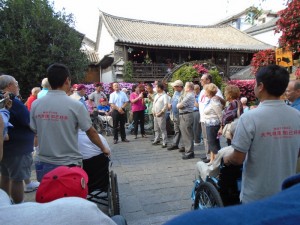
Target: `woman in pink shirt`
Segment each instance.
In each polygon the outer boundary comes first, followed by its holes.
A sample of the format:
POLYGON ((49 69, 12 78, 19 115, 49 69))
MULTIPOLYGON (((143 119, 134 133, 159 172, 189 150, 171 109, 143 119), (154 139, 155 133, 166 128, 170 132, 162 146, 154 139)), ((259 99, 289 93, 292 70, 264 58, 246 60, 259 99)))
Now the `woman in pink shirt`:
POLYGON ((140 128, 142 136, 142 137, 146 137, 144 127, 144 117, 145 105, 144 101, 143 94, 140 90, 139 86, 135 85, 133 85, 132 88, 132 92, 130 95, 131 108, 133 113, 134 129, 135 139, 137 139, 138 127, 139 122, 140 124, 140 128))

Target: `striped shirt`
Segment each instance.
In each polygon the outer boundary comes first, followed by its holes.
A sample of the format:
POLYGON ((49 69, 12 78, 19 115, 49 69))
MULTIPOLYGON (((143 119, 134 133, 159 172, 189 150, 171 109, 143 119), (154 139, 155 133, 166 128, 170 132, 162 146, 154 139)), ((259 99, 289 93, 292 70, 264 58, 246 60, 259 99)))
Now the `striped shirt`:
POLYGON ((195 97, 193 92, 186 92, 185 94, 180 97, 179 102, 183 107, 184 108, 179 109, 179 113, 193 112, 194 105, 195 101, 195 97))

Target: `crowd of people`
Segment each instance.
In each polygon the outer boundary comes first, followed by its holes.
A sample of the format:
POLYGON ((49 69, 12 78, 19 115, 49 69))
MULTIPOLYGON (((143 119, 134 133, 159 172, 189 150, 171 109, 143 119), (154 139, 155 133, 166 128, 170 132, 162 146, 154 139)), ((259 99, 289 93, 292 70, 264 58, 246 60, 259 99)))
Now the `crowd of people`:
MULTIPOLYGON (((226 86, 224 90, 224 98, 222 92, 214 83, 211 74, 204 74, 199 78, 200 85, 189 82, 183 83, 180 79, 172 82, 173 93, 171 97, 162 81, 144 85, 134 85, 130 96, 127 89, 121 89, 118 83, 112 84, 113 92, 106 96, 100 83, 95 84, 95 91, 86 97, 86 87, 82 84, 71 86, 71 76, 68 68, 61 64, 53 64, 47 70, 47 77, 41 82, 42 90, 38 87, 34 87, 25 104, 19 98, 19 88, 18 83, 13 76, 2 74, 0 78, 0 89, 5 93, 3 106, 0 112, 0 129, 4 134, 0 138, 0 157, 1 161, 0 198, 7 202, 8 195, 15 204, 24 202, 24 191, 36 190, 47 179, 54 179, 60 175, 56 174, 49 178, 49 174, 65 169, 76 168, 84 168, 80 173, 81 179, 87 183, 85 171, 94 171, 99 161, 105 164, 110 156, 111 151, 106 141, 92 126, 90 115, 95 112, 100 116, 111 117, 110 124, 113 129, 113 144, 119 143, 119 133, 122 143, 129 142, 126 135, 125 124, 128 120, 128 108, 132 112, 134 127, 134 139, 138 139, 138 124, 142 138, 146 138, 145 125, 145 109, 149 116, 149 122, 155 134, 151 145, 160 145, 169 151, 178 150, 184 160, 195 158, 194 147, 204 144, 205 156, 200 161, 208 166, 213 165, 216 160, 220 160, 220 151, 226 165, 244 165, 240 200, 243 204, 266 198, 279 192, 283 181, 288 177, 295 174, 300 146, 300 80, 290 81, 288 72, 284 68, 273 65, 261 68, 256 76, 255 94, 260 102, 258 106, 250 110, 245 96, 241 96, 239 88, 233 85, 226 86), (168 116, 173 121, 174 133, 169 147, 166 126, 168 116), (34 149, 36 151, 35 164, 38 183, 30 180, 34 149), (227 139, 228 150, 221 150, 220 139, 222 135, 227 139), (233 124, 236 129, 232 133, 232 128, 233 124), (287 100, 282 102, 282 96, 287 100)), ((63 196, 52 198, 51 201, 63 197, 63 196)), ((81 183, 83 190, 86 183, 81 183)), ((110 224, 115 223, 105 218, 110 224)), ((63 204, 57 201, 58 206, 63 204)), ((51 189, 45 189, 51 193, 51 189)), ((83 196, 71 195, 75 197, 83 196)))

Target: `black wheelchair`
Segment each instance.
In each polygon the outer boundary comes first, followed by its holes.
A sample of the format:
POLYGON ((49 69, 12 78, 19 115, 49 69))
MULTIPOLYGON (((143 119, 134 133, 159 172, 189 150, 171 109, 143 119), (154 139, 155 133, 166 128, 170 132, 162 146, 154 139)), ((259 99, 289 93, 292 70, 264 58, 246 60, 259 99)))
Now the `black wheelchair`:
POLYGON ((227 166, 223 164, 223 159, 220 166, 220 171, 217 177, 213 177, 209 176, 206 177, 205 181, 200 178, 194 181, 194 186, 191 197, 192 199, 192 209, 196 210, 198 209, 202 209, 227 206, 239 204, 240 202, 239 198, 241 186, 242 166, 235 166, 231 165, 227 166))
POLYGON ((90 115, 91 118, 93 127, 94 127, 99 134, 102 134, 108 136, 112 135, 113 131, 113 129, 109 124, 108 117, 103 113, 101 113, 96 110, 90 115), (99 114, 101 117, 102 115, 104 119, 103 120, 99 118, 99 114))
POLYGON ((83 160, 83 168, 88 175, 89 179, 88 186, 89 192, 87 200, 91 201, 97 204, 100 209, 108 214, 109 216, 120 215, 120 211, 119 192, 118 186, 117 175, 113 171, 109 171, 110 163, 110 159, 103 154, 101 154, 91 158, 83 160))

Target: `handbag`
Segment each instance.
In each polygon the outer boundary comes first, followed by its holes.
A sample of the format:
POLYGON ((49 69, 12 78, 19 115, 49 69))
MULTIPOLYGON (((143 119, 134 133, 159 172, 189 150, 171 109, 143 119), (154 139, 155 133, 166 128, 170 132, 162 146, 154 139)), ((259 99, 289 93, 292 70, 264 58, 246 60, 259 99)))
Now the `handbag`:
POLYGON ((222 136, 226 138, 227 139, 232 139, 231 128, 232 123, 236 121, 240 116, 240 104, 238 100, 237 104, 238 103, 237 115, 237 119, 236 117, 232 122, 228 123, 223 127, 222 132, 222 136))

